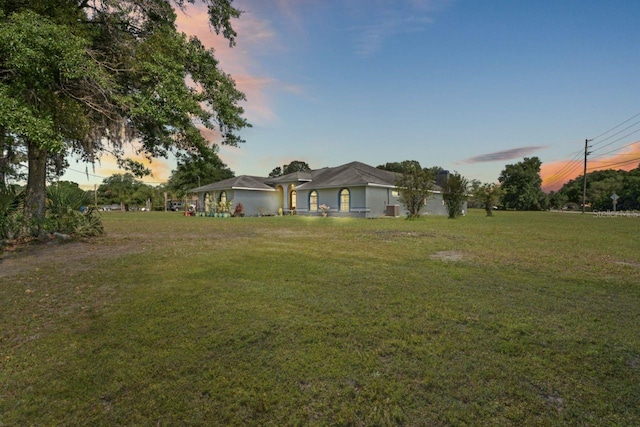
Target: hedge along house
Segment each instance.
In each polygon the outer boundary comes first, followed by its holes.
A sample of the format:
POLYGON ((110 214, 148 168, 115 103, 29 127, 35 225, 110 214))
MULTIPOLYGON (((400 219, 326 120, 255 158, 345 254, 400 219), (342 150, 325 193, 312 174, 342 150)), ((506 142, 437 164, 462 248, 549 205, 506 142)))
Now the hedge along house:
MULTIPOLYGON (((328 213, 333 216, 373 218, 385 216, 398 216, 405 213, 405 208, 399 200, 396 184, 397 173, 382 170, 359 162, 352 162, 341 166, 294 173, 274 178, 264 178, 252 176, 239 176, 190 190, 198 195, 198 205, 200 211, 209 211, 215 202, 226 201, 233 201, 232 212, 239 202, 243 204, 245 216, 274 215, 282 209, 283 214, 320 215, 322 205, 329 206, 328 213)), ((429 214, 446 215, 440 187, 436 187, 427 201, 425 212, 429 214)))

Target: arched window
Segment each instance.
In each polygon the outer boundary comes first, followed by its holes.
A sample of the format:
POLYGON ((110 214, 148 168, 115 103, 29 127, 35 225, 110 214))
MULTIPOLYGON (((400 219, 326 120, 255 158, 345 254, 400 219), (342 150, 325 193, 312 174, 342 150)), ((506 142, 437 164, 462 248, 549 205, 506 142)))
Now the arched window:
POLYGON ((310 212, 313 212, 318 210, 318 195, 317 191, 314 190, 310 192, 309 197, 309 208, 310 212))
POLYGON ((227 196, 226 191, 222 191, 220 194, 220 199, 219 201, 223 203, 226 203, 227 199, 227 196))
POLYGON ((290 209, 295 209, 297 205, 297 194, 296 190, 292 190, 290 193, 290 204, 289 202, 290 209))
POLYGON ((348 212, 350 209, 350 195, 349 190, 345 188, 340 191, 340 201, 339 206, 341 207, 338 209, 342 212, 348 212))

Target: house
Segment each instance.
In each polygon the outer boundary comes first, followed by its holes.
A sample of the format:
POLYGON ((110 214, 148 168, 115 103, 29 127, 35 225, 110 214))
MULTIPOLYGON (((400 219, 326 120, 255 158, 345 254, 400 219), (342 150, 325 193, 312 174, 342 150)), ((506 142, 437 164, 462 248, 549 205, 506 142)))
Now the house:
MULTIPOLYGON (((241 202, 246 216, 273 215, 279 213, 305 215, 320 215, 320 206, 324 205, 329 206, 328 214, 332 216, 372 218, 386 216, 398 216, 404 214, 405 210, 399 199, 395 184, 397 177, 396 173, 383 170, 358 162, 353 162, 340 166, 293 173, 275 178, 268 178, 244 175, 220 181, 190 190, 198 195, 198 205, 201 211, 211 211, 218 202, 232 202, 233 208, 241 202)), ((435 186, 432 196, 428 198, 425 214, 446 214, 440 187, 435 186)))

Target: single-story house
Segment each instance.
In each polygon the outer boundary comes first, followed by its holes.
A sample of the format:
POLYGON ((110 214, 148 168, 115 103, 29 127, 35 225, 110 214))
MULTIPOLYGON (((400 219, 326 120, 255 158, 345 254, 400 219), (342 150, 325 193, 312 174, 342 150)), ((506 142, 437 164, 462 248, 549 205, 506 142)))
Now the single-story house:
MULTIPOLYGON (((293 173, 278 177, 268 178, 244 175, 220 181, 189 190, 198 196, 198 210, 208 212, 214 209, 219 202, 231 202, 231 213, 238 204, 242 204, 245 216, 272 215, 278 214, 320 215, 323 205, 329 207, 327 211, 330 216, 359 217, 372 218, 386 216, 401 216, 407 211, 399 200, 399 195, 396 187, 397 173, 386 171, 358 162, 352 162, 345 165, 293 173)), ((440 187, 434 186, 432 196, 428 198, 424 214, 446 215, 440 187)))

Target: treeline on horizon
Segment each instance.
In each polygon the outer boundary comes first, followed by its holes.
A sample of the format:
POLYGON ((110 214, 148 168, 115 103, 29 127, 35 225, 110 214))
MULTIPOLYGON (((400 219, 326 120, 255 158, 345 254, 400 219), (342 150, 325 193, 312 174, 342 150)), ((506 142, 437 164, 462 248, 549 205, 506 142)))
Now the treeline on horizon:
MULTIPOLYGON (((613 210, 613 194, 618 195, 616 210, 640 210, 640 164, 636 168, 629 171, 608 169, 587 173, 586 200, 591 209, 600 211, 613 210)), ((573 207, 581 207, 583 195, 583 175, 567 182, 556 192, 551 192, 548 197, 552 208, 573 207)))

